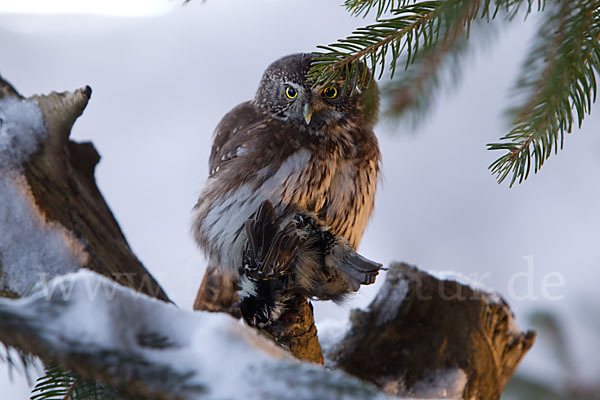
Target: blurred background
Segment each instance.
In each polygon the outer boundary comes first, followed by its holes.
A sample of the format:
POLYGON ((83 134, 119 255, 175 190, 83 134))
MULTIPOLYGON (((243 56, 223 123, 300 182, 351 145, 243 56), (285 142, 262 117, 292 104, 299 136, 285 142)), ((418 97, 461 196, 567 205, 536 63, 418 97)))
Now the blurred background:
MULTIPOLYGON (((264 68, 273 60, 290 53, 314 50, 317 44, 326 44, 345 36, 366 21, 349 16, 339 0, 195 0, 184 6, 176 0, 52 0, 0 0, 0 74, 25 95, 70 90, 89 84, 93 89, 91 101, 71 134, 78 141, 93 141, 102 158, 96 173, 98 183, 134 251, 179 306, 190 310, 206 264, 189 235, 190 213, 208 173, 207 166, 213 129, 223 115, 235 105, 253 97, 264 68)), ((404 261, 426 270, 449 270, 458 272, 501 294, 513 308, 520 329, 538 329, 538 340, 522 364, 505 395, 505 399, 600 399, 600 179, 600 120, 597 114, 586 119, 582 128, 566 138, 564 151, 550 158, 540 173, 515 188, 497 184, 486 167, 500 155, 486 150, 485 144, 495 142, 509 130, 502 113, 510 101, 509 92, 537 26, 535 18, 500 26, 494 39, 481 41, 462 65, 462 80, 439 92, 434 106, 418 127, 382 119, 376 128, 382 152, 384 177, 377 197, 375 214, 361 244, 361 253, 380 262, 404 261)), ((352 308, 367 306, 385 277, 384 273, 375 285, 364 288, 344 306, 316 302, 317 325, 323 328, 343 324, 352 308)), ((14 373, 11 381, 6 366, 0 366, 0 387, 5 398, 28 399, 30 386, 22 376, 14 373)))

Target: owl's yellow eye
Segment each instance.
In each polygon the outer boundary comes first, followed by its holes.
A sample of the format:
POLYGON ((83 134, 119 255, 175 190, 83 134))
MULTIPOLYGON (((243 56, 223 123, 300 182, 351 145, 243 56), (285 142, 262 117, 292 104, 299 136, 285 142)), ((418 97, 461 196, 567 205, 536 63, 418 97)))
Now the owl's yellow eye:
POLYGON ((286 95, 289 99, 293 99, 296 98, 298 94, 296 90, 293 87, 289 86, 285 89, 285 93, 286 95))
POLYGON ((327 98, 332 99, 336 98, 338 94, 338 91, 336 87, 330 87, 323 89, 322 94, 322 95, 327 98))

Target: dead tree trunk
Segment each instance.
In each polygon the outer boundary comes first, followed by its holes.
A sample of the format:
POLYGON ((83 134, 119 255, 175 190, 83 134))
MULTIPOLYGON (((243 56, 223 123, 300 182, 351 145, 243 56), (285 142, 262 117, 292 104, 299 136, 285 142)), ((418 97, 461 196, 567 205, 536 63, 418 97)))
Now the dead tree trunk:
MULTIPOLYGON (((497 296, 456 282, 438 279, 407 265, 401 264, 391 266, 385 285, 366 311, 355 310, 352 314, 352 326, 343 341, 327 355, 333 366, 380 387, 390 395, 427 398, 470 398, 497 399, 522 358, 532 345, 535 337, 533 332, 521 333, 516 326, 508 305, 497 296)), ((41 221, 48 225, 61 227, 83 247, 84 259, 80 259, 79 267, 91 269, 133 289, 168 302, 167 295, 131 251, 118 225, 95 183, 94 170, 100 157, 91 143, 76 143, 69 140, 70 128, 83 111, 91 95, 91 88, 87 88, 73 92, 31 97, 41 111, 48 135, 37 152, 30 157, 20 172, 25 179, 17 181, 41 221)), ((322 359, 311 307, 306 302, 298 305, 303 319, 283 337, 266 331, 269 336, 299 359, 321 363, 322 359)), ((8 274, 0 274, 0 295, 4 297, 22 296, 24 291, 15 289, 8 274)), ((0 78, 0 100, 7 97, 23 99, 12 86, 0 78)), ((0 247, 0 273, 11 265, 4 265, 0 247)), ((33 271, 29 279, 33 285, 37 279, 33 271)), ((39 355, 51 353, 29 349, 39 355)), ((55 275, 72 271, 52 271, 55 275)))
POLYGON ((497 399, 525 354, 532 347, 535 337, 535 332, 520 333, 508 305, 497 294, 491 294, 451 280, 440 280, 407 264, 393 264, 388 272, 386 282, 366 311, 354 310, 351 316, 351 328, 344 339, 329 355, 335 366, 360 378, 374 383, 394 395, 423 397, 429 395, 440 397, 450 394, 447 387, 442 387, 446 392, 431 390, 435 385, 426 383, 445 379, 464 380, 464 388, 458 387, 458 393, 452 393, 460 398, 497 399))
MULTIPOLYGON (((94 174, 94 168, 101 158, 92 143, 77 143, 69 140, 71 129, 76 120, 83 112, 91 96, 91 88, 87 87, 73 92, 53 93, 47 95, 33 96, 29 99, 36 101, 42 113, 47 133, 46 139, 23 167, 23 171, 26 178, 26 186, 23 190, 30 193, 35 207, 48 225, 57 224, 63 227, 83 243, 88 257, 81 266, 107 276, 124 285, 165 301, 169 301, 165 292, 132 252, 118 224, 96 185, 94 174)), ((0 77, 0 99, 9 96, 24 99, 14 88, 0 77)), ((31 276, 33 284, 37 276, 31 276)), ((3 289, 10 290, 9 284, 3 289)))

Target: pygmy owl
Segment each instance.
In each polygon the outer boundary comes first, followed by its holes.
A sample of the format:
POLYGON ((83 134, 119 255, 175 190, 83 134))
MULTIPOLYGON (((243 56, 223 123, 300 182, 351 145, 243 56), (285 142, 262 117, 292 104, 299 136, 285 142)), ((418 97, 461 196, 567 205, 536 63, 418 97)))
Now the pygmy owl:
MULTIPOLYGON (((359 256, 356 250, 372 212, 379 173, 380 154, 373 128, 378 112, 378 91, 375 83, 367 84, 368 74, 358 73, 357 81, 349 78, 325 87, 317 86, 306 77, 313 58, 310 54, 294 54, 275 61, 265 71, 254 99, 240 104, 223 117, 216 129, 209 164, 209 176, 195 207, 192 228, 195 239, 208 258, 209 266, 193 308, 234 313, 239 306, 239 297, 257 296, 256 282, 262 276, 276 273, 279 266, 284 262, 285 285, 278 283, 275 292, 293 291, 307 297, 338 300, 346 294, 357 290, 361 284, 371 284, 381 265, 359 256), (249 254, 260 259, 253 264, 247 260, 249 254), (267 258, 277 265, 273 267, 264 266, 267 258)), ((277 315, 281 310, 268 311, 277 315)))

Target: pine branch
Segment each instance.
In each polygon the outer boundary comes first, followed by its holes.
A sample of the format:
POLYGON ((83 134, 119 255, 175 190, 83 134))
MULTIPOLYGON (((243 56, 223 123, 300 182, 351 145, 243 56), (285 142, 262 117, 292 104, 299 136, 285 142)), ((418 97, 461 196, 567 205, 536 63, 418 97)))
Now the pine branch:
POLYGON ((75 383, 75 378, 72 373, 66 373, 61 369, 56 366, 51 365, 46 368, 44 376, 39 378, 31 394, 30 400, 54 400, 65 399, 63 400, 73 399, 72 394, 75 383))
MULTIPOLYGON (((446 75, 452 76, 452 81, 456 82, 460 74, 460 63, 469 47, 468 36, 469 32, 466 28, 466 19, 470 17, 470 10, 466 8, 462 23, 456 23, 449 27, 450 30, 444 39, 425 51, 421 51, 417 56, 414 63, 407 68, 399 72, 395 79, 390 81, 384 89, 384 93, 389 100, 387 114, 397 118, 402 115, 405 119, 409 115, 413 122, 419 121, 434 100, 436 92, 446 75)), ((483 24, 476 20, 477 28, 486 28, 490 25, 483 24)), ((484 29, 478 29, 478 35, 485 33, 484 29)))
POLYGON ((38 379, 36 384, 32 391, 30 400, 94 400, 123 399, 117 392, 109 388, 94 381, 82 378, 71 371, 66 371, 54 364, 49 364, 46 368, 43 376, 38 379))
POLYGON ((591 104, 595 101, 596 75, 600 69, 600 21, 598 0, 571 2, 556 0, 547 4, 545 0, 456 0, 421 2, 406 0, 346 0, 345 5, 353 15, 365 15, 375 10, 378 18, 377 23, 355 30, 351 36, 328 46, 318 46, 322 51, 315 53, 315 60, 309 75, 318 84, 327 84, 345 77, 357 83, 361 73, 367 76, 362 64, 368 66, 379 79, 388 70, 391 82, 385 90, 391 101, 390 113, 397 115, 407 110, 422 113, 430 103, 446 66, 456 66, 466 45, 472 22, 489 22, 499 15, 509 21, 517 15, 527 15, 535 10, 549 14, 540 30, 537 40, 517 84, 518 94, 528 94, 527 100, 513 111, 513 129, 497 143, 488 144, 489 150, 503 150, 507 153, 489 166, 500 182, 512 174, 511 187, 517 180, 521 182, 527 178, 532 167, 536 173, 553 151, 563 147, 565 133, 571 133, 575 121, 580 128, 585 115, 591 113, 591 104), (405 70, 394 80, 396 69, 401 62, 405 70), (380 19, 385 13, 392 13, 392 18, 380 19))
MULTIPOLYGON (((479 35, 485 33, 484 29, 491 25, 482 23, 490 18, 490 6, 485 4, 482 11, 480 1, 470 1, 456 2, 461 5, 453 8, 450 12, 440 9, 439 13, 445 13, 436 33, 440 39, 416 43, 417 51, 413 51, 413 59, 409 60, 406 55, 402 55, 399 60, 391 60, 406 67, 398 70, 394 79, 390 79, 383 92, 389 100, 387 114, 397 118, 401 116, 405 118, 410 117, 413 123, 418 122, 433 102, 437 90, 443 81, 446 75, 451 75, 455 82, 460 74, 460 63, 464 58, 469 42, 468 40, 472 22, 477 23, 479 35)), ((352 14, 367 13, 372 9, 377 9, 378 18, 384 12, 406 5, 410 1, 393 1, 387 0, 373 1, 355 0, 344 3, 352 14)))
POLYGON ((14 347, 3 344, 3 352, 0 352, 0 364, 4 363, 7 366, 9 378, 12 381, 13 372, 15 371, 23 375, 26 379, 27 383, 31 386, 33 381, 32 376, 35 372, 36 362, 36 357, 26 352, 20 350, 14 347))
POLYGON ((384 86, 383 94, 388 100, 386 114, 397 119, 402 118, 411 126, 415 126, 422 121, 430 107, 434 104, 441 86, 447 86, 450 82, 454 83, 459 80, 461 73, 460 66, 468 47, 467 38, 461 37, 451 46, 442 46, 423 56, 410 68, 400 73, 398 77, 384 86))
MULTIPOLYGON (((424 54, 435 48, 443 48, 445 43, 451 42, 457 31, 463 29, 468 34, 472 21, 479 19, 485 21, 493 20, 500 12, 506 13, 507 19, 516 14, 523 3, 528 5, 527 13, 532 10, 534 0, 462 0, 424 1, 408 5, 409 1, 377 0, 348 0, 345 4, 352 14, 366 14, 373 9, 377 9, 378 19, 376 23, 356 30, 349 36, 327 46, 316 46, 323 51, 314 52, 314 61, 308 76, 317 83, 325 85, 338 80, 343 76, 352 77, 356 82, 362 70, 359 65, 366 64, 380 79, 385 70, 389 70, 391 79, 393 79, 401 55, 406 69, 424 54), (393 15, 389 18, 380 19, 381 15, 388 10, 393 15), (398 8, 390 8, 398 4, 398 8)), ((538 0, 538 8, 543 6, 543 0, 538 0)))
POLYGON ((586 114, 591 113, 591 106, 596 96, 596 76, 600 71, 600 9, 598 0, 586 0, 578 2, 562 1, 553 4, 547 11, 549 15, 542 23, 534 48, 522 69, 521 76, 517 83, 517 94, 528 94, 527 102, 510 111, 514 118, 513 129, 497 143, 488 144, 488 149, 507 151, 504 155, 490 165, 491 172, 497 176, 499 183, 512 174, 510 187, 517 181, 520 183, 528 177, 532 166, 536 173, 553 152, 557 153, 559 147, 563 148, 565 133, 571 133, 574 122, 580 127, 586 114))
POLYGON ((363 14, 365 17, 373 9, 377 8, 377 18, 379 18, 385 13, 415 1, 413 0, 345 0, 344 5, 351 14, 357 16, 363 14))
POLYGON ((409 63, 411 59, 411 50, 417 46, 421 37, 433 39, 433 35, 425 35, 426 27, 431 33, 436 10, 442 6, 444 2, 440 1, 432 1, 404 7, 400 10, 394 11, 394 18, 379 21, 375 24, 355 30, 352 35, 328 46, 317 46, 326 51, 313 53, 315 57, 309 76, 317 82, 325 85, 340 78, 344 72, 346 77, 358 77, 359 67, 363 63, 369 66, 372 72, 371 76, 375 76, 379 69, 380 78, 386 65, 386 56, 391 49, 392 59, 390 66, 393 75, 398 57, 403 49, 407 47, 409 63))

